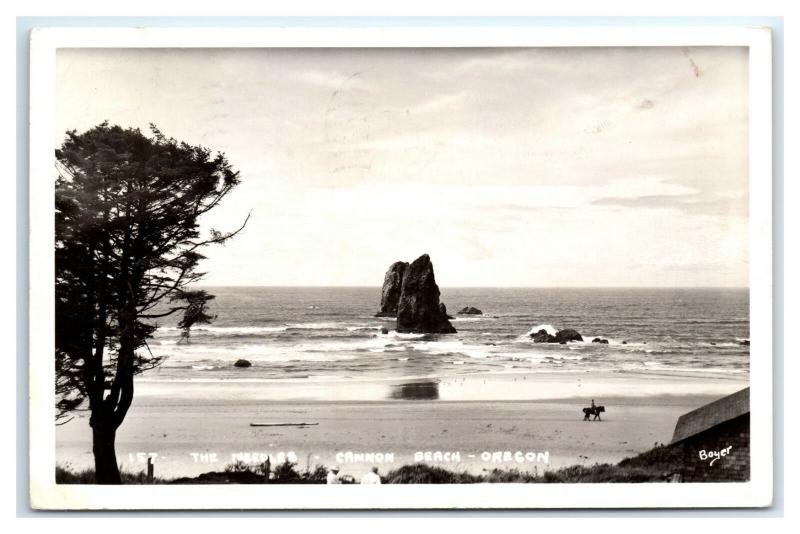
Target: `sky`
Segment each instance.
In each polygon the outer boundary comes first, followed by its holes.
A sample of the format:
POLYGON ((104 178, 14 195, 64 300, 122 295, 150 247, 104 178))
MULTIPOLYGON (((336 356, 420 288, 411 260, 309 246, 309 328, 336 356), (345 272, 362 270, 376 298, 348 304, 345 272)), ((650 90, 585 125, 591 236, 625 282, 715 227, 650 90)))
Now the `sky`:
POLYGON ((748 51, 740 47, 628 48, 402 49, 62 49, 57 52, 57 115, 54 142, 59 146, 67 130, 84 131, 103 121, 145 129, 153 122, 168 136, 223 152, 241 175, 241 184, 203 220, 203 229, 233 230, 252 212, 247 228, 226 246, 205 249, 205 285, 322 286, 379 286, 390 263, 430 254, 440 287, 748 286, 748 51))

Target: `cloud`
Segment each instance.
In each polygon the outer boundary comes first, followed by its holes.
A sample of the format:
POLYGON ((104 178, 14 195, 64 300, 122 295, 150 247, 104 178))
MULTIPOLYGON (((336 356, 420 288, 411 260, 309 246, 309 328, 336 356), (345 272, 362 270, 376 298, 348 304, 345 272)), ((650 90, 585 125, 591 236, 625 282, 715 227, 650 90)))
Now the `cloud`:
POLYGON ((323 70, 304 70, 296 73, 296 80, 300 83, 323 88, 331 91, 352 90, 369 91, 374 89, 374 86, 364 79, 364 71, 358 71, 343 73, 333 73, 323 70))
POLYGON ((690 195, 649 195, 637 197, 608 197, 595 200, 592 204, 607 206, 614 206, 635 209, 664 209, 699 215, 724 215, 732 217, 745 217, 748 213, 749 207, 747 195, 741 194, 734 197, 722 195, 707 196, 696 194, 690 195))
POLYGON ((386 263, 430 251, 447 285, 584 285, 588 281, 604 285, 697 283, 715 285, 747 281, 748 119, 748 53, 744 47, 590 48, 520 49, 105 49, 64 49, 58 51, 56 142, 70 129, 84 130, 104 120, 144 128, 152 121, 170 136, 224 151, 241 174, 242 184, 202 223, 207 227, 229 228, 253 208, 247 231, 221 251, 211 250, 205 266, 214 284, 379 284, 386 263), (708 264, 701 274, 691 274, 676 265, 708 264), (634 247, 642 268, 631 270, 629 256, 634 247))
POLYGON ((412 107, 411 110, 416 113, 423 113, 449 111, 455 111, 459 105, 469 99, 471 95, 464 90, 459 92, 437 96, 412 107))

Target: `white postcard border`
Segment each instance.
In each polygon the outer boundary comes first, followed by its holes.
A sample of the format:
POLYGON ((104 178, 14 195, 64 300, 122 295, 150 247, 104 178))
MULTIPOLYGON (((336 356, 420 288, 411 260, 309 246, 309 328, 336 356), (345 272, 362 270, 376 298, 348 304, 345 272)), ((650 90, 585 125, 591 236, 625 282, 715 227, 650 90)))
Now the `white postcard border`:
POLYGON ((39 509, 292 509, 593 508, 752 507, 768 506, 772 500, 772 106, 771 33, 767 28, 604 27, 556 28, 516 27, 324 28, 51 28, 34 30, 31 40, 30 99, 30 251, 29 402, 31 507, 39 509), (596 46, 714 46, 748 46, 750 50, 750 159, 751 481, 740 483, 626 484, 507 484, 340 486, 245 485, 131 486, 55 485, 54 369, 53 362, 54 332, 53 179, 56 49, 70 47, 467 47, 596 46))

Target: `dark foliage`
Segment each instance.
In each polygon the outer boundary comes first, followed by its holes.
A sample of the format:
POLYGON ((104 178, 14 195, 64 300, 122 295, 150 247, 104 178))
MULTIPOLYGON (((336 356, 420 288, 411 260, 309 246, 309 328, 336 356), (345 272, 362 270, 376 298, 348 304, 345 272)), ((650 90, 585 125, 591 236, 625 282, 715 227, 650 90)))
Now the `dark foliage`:
MULTIPOLYGON (((420 463, 402 466, 382 476, 382 482, 386 484, 454 484, 487 483, 627 483, 664 482, 669 474, 680 470, 683 460, 679 449, 656 444, 654 448, 632 458, 627 458, 616 464, 575 465, 539 474, 537 469, 531 472, 514 469, 495 469, 480 475, 453 471, 438 467, 420 463)), ((156 480, 155 483, 200 484, 250 484, 267 483, 262 465, 253 466, 242 462, 227 465, 224 472, 205 473, 196 477, 187 477, 171 480, 156 480)), ((328 470, 319 464, 311 471, 298 472, 294 464, 287 462, 274 467, 269 483, 282 484, 325 484, 328 470)), ((94 471, 75 472, 58 467, 56 478, 58 483, 92 483, 94 471)), ((139 484, 144 483, 143 473, 123 473, 124 483, 139 484)))
POLYGON ((211 321, 204 306, 213 297, 202 291, 188 291, 185 287, 203 277, 196 269, 204 246, 227 241, 239 231, 224 233, 212 230, 209 236, 200 236, 199 217, 215 207, 240 181, 223 154, 213 154, 204 147, 188 145, 166 137, 153 125, 149 137, 138 130, 103 123, 83 133, 70 132, 56 153, 57 167, 55 216, 56 300, 56 414, 59 419, 78 409, 89 409, 98 484, 121 482, 114 451, 115 434, 133 400, 133 376, 161 364, 150 352, 146 342, 156 328, 155 319, 183 311, 181 325, 186 336, 191 325, 211 321))
POLYGON ((206 314, 206 307, 209 301, 215 299, 214 295, 209 294, 203 290, 197 290, 193 291, 181 291, 177 292, 170 297, 170 302, 182 301, 186 303, 183 316, 177 326, 182 329, 181 340, 188 343, 192 326, 196 324, 209 324, 217 317, 206 314))
POLYGON ((316 466, 313 471, 298 471, 295 464, 287 461, 274 467, 270 477, 266 478, 263 464, 252 465, 242 462, 237 462, 227 465, 223 472, 215 472, 205 473, 195 477, 183 477, 167 482, 177 484, 312 484, 326 484, 327 469, 322 466, 316 466))
POLYGON ((265 483, 264 476, 249 470, 239 471, 226 471, 220 472, 212 472, 204 473, 195 477, 184 477, 172 480, 169 484, 260 484, 265 483))
POLYGON ((424 464, 414 464, 403 466, 388 473, 382 480, 390 484, 437 484, 460 483, 474 483, 482 481, 481 477, 467 473, 460 473, 451 471, 441 468, 424 464))
MULTIPOLYGON (((67 467, 57 466, 56 468, 55 479, 57 484, 96 484, 95 469, 87 469, 79 471, 73 471, 67 467)), ((137 472, 120 471, 121 484, 147 484, 147 476, 145 470, 137 472)), ((165 483, 164 479, 154 477, 152 484, 161 484, 165 483)))

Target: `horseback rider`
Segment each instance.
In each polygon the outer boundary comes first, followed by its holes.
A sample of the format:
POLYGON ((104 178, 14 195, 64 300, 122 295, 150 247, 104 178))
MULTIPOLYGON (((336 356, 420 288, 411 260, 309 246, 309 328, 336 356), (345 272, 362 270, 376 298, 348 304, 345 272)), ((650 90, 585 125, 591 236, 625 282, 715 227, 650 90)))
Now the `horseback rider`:
POLYGON ((584 415, 584 421, 588 421, 593 414, 595 420, 600 420, 600 412, 605 410, 602 406, 598 407, 595 403, 594 398, 591 401, 591 406, 583 409, 584 415))

